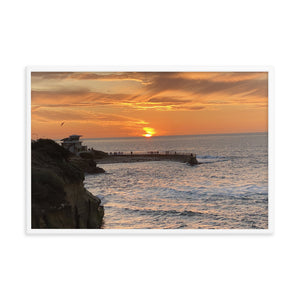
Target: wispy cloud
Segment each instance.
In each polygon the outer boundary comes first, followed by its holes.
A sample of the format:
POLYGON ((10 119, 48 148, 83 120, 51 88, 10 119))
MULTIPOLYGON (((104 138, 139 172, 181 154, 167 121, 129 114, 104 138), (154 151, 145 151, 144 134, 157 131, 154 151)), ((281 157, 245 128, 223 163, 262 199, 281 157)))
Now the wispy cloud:
POLYGON ((88 111, 82 110, 62 109, 64 110, 54 109, 40 108, 32 111, 32 117, 36 120, 43 122, 54 122, 69 121, 84 122, 84 123, 88 122, 95 123, 108 124, 115 123, 115 125, 129 124, 142 125, 146 125, 149 123, 141 119, 137 119, 115 114, 109 114, 99 113, 88 111))
POLYGON ((265 111, 268 103, 268 74, 264 72, 32 72, 32 91, 31 95, 32 107, 32 118, 33 122, 47 123, 65 121, 81 124, 93 124, 98 126, 119 129, 124 132, 125 128, 134 132, 148 125, 152 126, 146 118, 130 118, 141 114, 151 116, 157 114, 158 118, 162 118, 162 114, 172 112, 177 114, 182 111, 184 115, 207 112, 230 111, 245 109, 265 111))
POLYGON ((188 72, 164 72, 160 73, 150 72, 97 73, 85 72, 66 72, 62 73, 58 72, 33 73, 33 77, 38 78, 43 81, 54 79, 58 79, 62 81, 72 79, 79 81, 95 81, 94 85, 90 85, 90 88, 84 88, 80 85, 64 86, 61 82, 57 87, 50 86, 49 90, 32 90, 32 103, 51 107, 58 106, 58 107, 107 105, 122 106, 130 107, 133 109, 152 109, 156 110, 185 109, 190 106, 182 104, 192 103, 198 107, 200 103, 204 105, 219 97, 223 100, 218 104, 229 104, 245 102, 250 103, 248 100, 255 99, 266 100, 268 96, 268 92, 267 77, 266 73, 241 72, 235 73, 216 73, 210 72, 206 73, 188 72), (104 81, 106 80, 114 81, 133 80, 147 83, 138 94, 135 90, 124 93, 119 93, 114 90, 110 91, 95 91, 97 88, 97 81, 104 81), (178 99, 178 93, 182 95, 178 99), (176 97, 172 96, 177 93, 176 97))

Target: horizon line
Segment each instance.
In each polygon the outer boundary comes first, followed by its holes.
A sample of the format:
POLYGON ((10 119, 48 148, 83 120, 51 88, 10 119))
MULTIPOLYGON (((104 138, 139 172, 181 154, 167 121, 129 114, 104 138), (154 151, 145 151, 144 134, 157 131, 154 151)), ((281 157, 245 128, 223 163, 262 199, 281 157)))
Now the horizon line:
MULTIPOLYGON (((237 132, 219 133, 210 133, 192 134, 187 134, 169 135, 154 135, 150 138, 160 137, 183 136, 189 136, 208 135, 218 135, 243 134, 251 134, 264 133, 268 133, 268 131, 256 131, 254 132, 237 132)), ((83 134, 82 136, 82 140, 87 139, 100 139, 119 138, 144 138, 146 137, 142 136, 128 136, 110 137, 94 137, 84 138, 83 134)), ((147 138, 145 139, 149 139, 149 138, 147 138)))

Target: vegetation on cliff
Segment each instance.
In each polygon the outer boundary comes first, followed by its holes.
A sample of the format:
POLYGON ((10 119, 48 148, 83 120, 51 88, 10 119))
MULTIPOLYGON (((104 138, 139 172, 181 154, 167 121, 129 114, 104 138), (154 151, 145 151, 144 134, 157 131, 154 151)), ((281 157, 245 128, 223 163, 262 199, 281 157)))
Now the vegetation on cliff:
POLYGON ((32 220, 32 228, 101 228, 104 210, 100 205, 101 201, 86 190, 83 185, 84 173, 90 171, 98 173, 104 171, 99 169, 93 161, 73 157, 72 153, 62 147, 53 141, 48 139, 40 139, 32 143, 32 220))

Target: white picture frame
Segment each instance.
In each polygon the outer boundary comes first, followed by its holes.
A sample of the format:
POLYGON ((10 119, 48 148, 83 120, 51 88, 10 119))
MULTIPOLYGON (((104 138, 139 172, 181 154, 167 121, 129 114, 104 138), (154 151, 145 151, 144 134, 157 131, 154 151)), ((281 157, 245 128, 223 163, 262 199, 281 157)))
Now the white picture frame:
POLYGON ((85 235, 99 235, 140 234, 151 235, 155 234, 172 235, 207 235, 234 234, 234 235, 257 234, 272 234, 274 231, 274 69, 270 66, 28 66, 26 69, 26 93, 25 97, 26 101, 26 159, 26 217, 25 232, 28 234, 45 234, 58 235, 65 234, 72 235, 76 234, 85 235), (101 72, 180 72, 268 72, 268 229, 32 229, 31 226, 31 72, 95 72, 101 72))

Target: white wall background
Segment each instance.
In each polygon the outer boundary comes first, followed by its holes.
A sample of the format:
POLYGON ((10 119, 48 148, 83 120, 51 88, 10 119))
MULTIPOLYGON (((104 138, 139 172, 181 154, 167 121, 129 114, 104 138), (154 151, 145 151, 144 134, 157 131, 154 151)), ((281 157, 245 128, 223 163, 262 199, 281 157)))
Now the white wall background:
POLYGON ((1 1, 0 8, 0 81, 1 117, 1 205, 0 226, 1 230, 0 265, 0 299, 199 299, 299 299, 299 231, 299 115, 299 82, 300 62, 299 31, 300 25, 298 1, 242 1, 238 0, 216 1, 88 1, 34 1, 1 1), (24 231, 25 206, 24 201, 24 113, 25 109, 24 88, 24 66, 29 65, 175 65, 273 65, 275 69, 276 97, 275 118, 276 122, 275 153, 276 186, 275 191, 275 234, 271 236, 25 236, 24 231))

